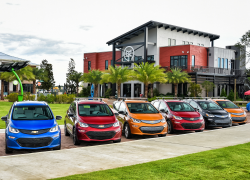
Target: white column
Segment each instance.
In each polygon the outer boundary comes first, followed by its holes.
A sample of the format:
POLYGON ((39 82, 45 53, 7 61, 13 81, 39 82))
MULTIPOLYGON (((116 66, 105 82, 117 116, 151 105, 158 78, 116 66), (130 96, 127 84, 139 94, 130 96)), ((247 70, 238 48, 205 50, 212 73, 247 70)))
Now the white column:
POLYGON ((135 97, 134 96, 134 83, 131 83, 131 98, 135 97))
POLYGON ((123 97, 124 96, 123 91, 123 82, 120 87, 121 88, 120 93, 121 93, 120 96, 123 97))
POLYGON ((141 83, 141 95, 142 93, 145 97, 144 88, 144 83, 141 83))

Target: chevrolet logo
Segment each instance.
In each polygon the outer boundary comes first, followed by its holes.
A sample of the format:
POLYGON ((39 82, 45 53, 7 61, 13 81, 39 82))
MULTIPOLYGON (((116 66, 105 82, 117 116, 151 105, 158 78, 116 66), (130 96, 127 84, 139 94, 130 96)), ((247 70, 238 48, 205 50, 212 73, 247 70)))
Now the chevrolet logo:
POLYGON ((190 118, 190 120, 194 120, 194 118, 190 118))
POLYGON ((37 132, 39 131, 33 131, 30 133, 35 134, 39 133, 37 132))
POLYGON ((103 128, 105 126, 103 125, 99 125, 99 128, 103 128))
POLYGON ((154 123, 154 121, 149 121, 152 123, 154 123))
POLYGON ((225 116, 220 116, 223 117, 225 116))

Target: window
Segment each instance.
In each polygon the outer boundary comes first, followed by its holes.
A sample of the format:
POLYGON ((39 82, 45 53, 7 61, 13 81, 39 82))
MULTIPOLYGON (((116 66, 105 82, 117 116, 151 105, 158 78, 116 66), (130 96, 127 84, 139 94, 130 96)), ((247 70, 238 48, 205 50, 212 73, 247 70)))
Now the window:
POLYGON ((186 40, 185 44, 189 44, 188 40, 187 42, 186 40))
POLYGON ((192 66, 195 66, 195 57, 196 56, 192 55, 192 66))
POLYGON ((172 56, 170 57, 171 61, 171 66, 180 66, 183 68, 181 69, 186 69, 187 67, 187 55, 183 55, 185 56, 172 56))
POLYGON ((199 101, 198 103, 203 110, 221 110, 222 108, 216 104, 212 102, 203 101, 199 101))
POLYGON ((196 44, 199 46, 200 46, 200 43, 196 44))
POLYGON ((222 59, 218 58, 218 68, 221 68, 221 60, 222 59))
POLYGON ((171 40, 172 39, 168 38, 168 46, 171 46, 171 40))
POLYGON ((174 39, 173 38, 171 44, 172 46, 176 45, 176 40, 174 39))
POLYGON ((192 45, 194 43, 192 42, 188 43, 192 45))
POLYGON ((160 101, 156 101, 154 104, 155 107, 158 108, 160 101))
POLYGON ((80 104, 78 107, 79 115, 82 116, 113 116, 113 114, 111 110, 110 109, 107 104, 80 104))
POLYGON ((191 101, 190 104, 193 108, 197 108, 199 106, 193 101, 191 101))
POLYGON ((12 119, 15 120, 48 120, 53 119, 53 116, 51 111, 49 107, 47 106, 15 106, 12 113, 12 119))
POLYGON ((204 44, 201 44, 201 46, 204 46, 204 44))
POLYGON ((221 67, 224 68, 224 58, 222 58, 221 61, 221 67))
POLYGON ((148 61, 154 61, 154 55, 148 55, 147 58, 148 61))
POLYGON ((88 61, 88 70, 91 70, 91 61, 88 61))
POLYGON ((185 41, 182 41, 182 44, 185 45, 185 41))
POLYGON ((120 103, 119 101, 117 102, 113 105, 114 109, 118 111, 121 101, 120 103))
POLYGON ((168 110, 167 107, 166 103, 162 101, 160 104, 159 109, 160 110, 164 109, 165 111, 168 110))
POLYGON ((142 56, 134 56, 134 61, 138 61, 142 60, 142 56))
POLYGON ((151 114, 159 113, 153 105, 149 103, 127 103, 127 105, 129 109, 129 110, 131 113, 146 114, 150 113, 151 114))
POLYGON ((192 108, 193 107, 188 104, 189 103, 179 102, 167 102, 167 103, 169 107, 172 111, 183 111, 192 112, 196 111, 192 108))
POLYGON ((108 60, 105 60, 105 70, 108 70, 108 60))
POLYGON ((122 102, 119 108, 119 111, 123 111, 126 112, 126 106, 124 102, 122 102))
POLYGON ((225 59, 225 68, 228 69, 228 59, 225 59))

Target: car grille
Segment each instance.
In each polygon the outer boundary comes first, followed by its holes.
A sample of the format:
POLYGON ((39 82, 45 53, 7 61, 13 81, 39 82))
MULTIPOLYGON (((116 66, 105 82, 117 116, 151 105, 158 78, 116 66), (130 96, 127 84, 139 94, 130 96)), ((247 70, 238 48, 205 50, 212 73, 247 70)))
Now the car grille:
POLYGON ((18 144, 23 147, 32 147, 32 148, 36 147, 40 147, 47 146, 51 143, 53 139, 49 137, 44 137, 46 138, 21 138, 17 139, 18 144))
POLYGON ((216 123, 216 125, 220 125, 224 126, 225 125, 229 125, 229 123, 216 123))
POLYGON ((202 123, 183 123, 181 124, 184 129, 199 129, 202 125, 202 123))
POLYGON ((227 115, 214 115, 215 117, 220 118, 227 118, 229 116, 227 115))
POLYGON ((49 132, 50 128, 46 129, 36 130, 29 130, 19 129, 20 132, 25 134, 36 135, 43 134, 49 132))
POLYGON ((245 113, 232 113, 230 114, 240 116, 244 114, 245 113))
POLYGON ((192 118, 182 117, 182 119, 187 120, 196 121, 194 120, 199 120, 199 117, 192 118))
POLYGON ((93 131, 89 131, 86 133, 89 138, 91 139, 102 140, 106 139, 110 139, 114 137, 116 133, 115 131, 105 131, 101 132, 93 131))
POLYGON ((155 133, 159 133, 163 131, 164 127, 162 126, 156 126, 154 127, 140 127, 140 130, 144 133, 151 133, 149 134, 155 133))
POLYGON ((247 118, 245 117, 232 117, 232 120, 236 122, 241 122, 245 120, 247 118))
POLYGON ((108 128, 113 126, 113 122, 112 124, 105 124, 101 125, 95 124, 87 124, 91 127, 94 128, 103 129, 108 128))
POLYGON ((149 124, 156 124, 161 122, 161 120, 152 120, 154 121, 146 120, 141 120, 141 122, 149 124))

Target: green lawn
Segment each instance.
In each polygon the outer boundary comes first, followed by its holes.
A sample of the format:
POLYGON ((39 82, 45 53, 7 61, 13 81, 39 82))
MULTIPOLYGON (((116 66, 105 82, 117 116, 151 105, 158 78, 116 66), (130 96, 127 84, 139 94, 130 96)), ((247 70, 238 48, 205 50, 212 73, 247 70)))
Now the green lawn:
POLYGON ((90 173, 76 175, 60 178, 56 179, 68 180, 79 179, 95 180, 99 179, 120 180, 120 179, 125 180, 141 179, 146 180, 178 179, 191 179, 189 180, 198 179, 250 179, 250 143, 234 146, 224 148, 186 155, 174 158, 166 159, 152 162, 119 168, 108 170, 99 171, 90 173))
MULTIPOLYGON (((69 104, 49 104, 50 108, 52 109, 53 113, 56 117, 56 115, 61 115, 63 117, 62 120, 59 120, 57 121, 59 125, 62 125, 64 120, 64 118, 66 114, 67 109, 69 108, 69 104)), ((0 113, 0 117, 7 115, 10 108, 13 103, 11 102, 0 102, 0 109, 1 107, 0 113)), ((5 122, 1 120, 0 121, 0 129, 6 128, 5 127, 5 122)))

